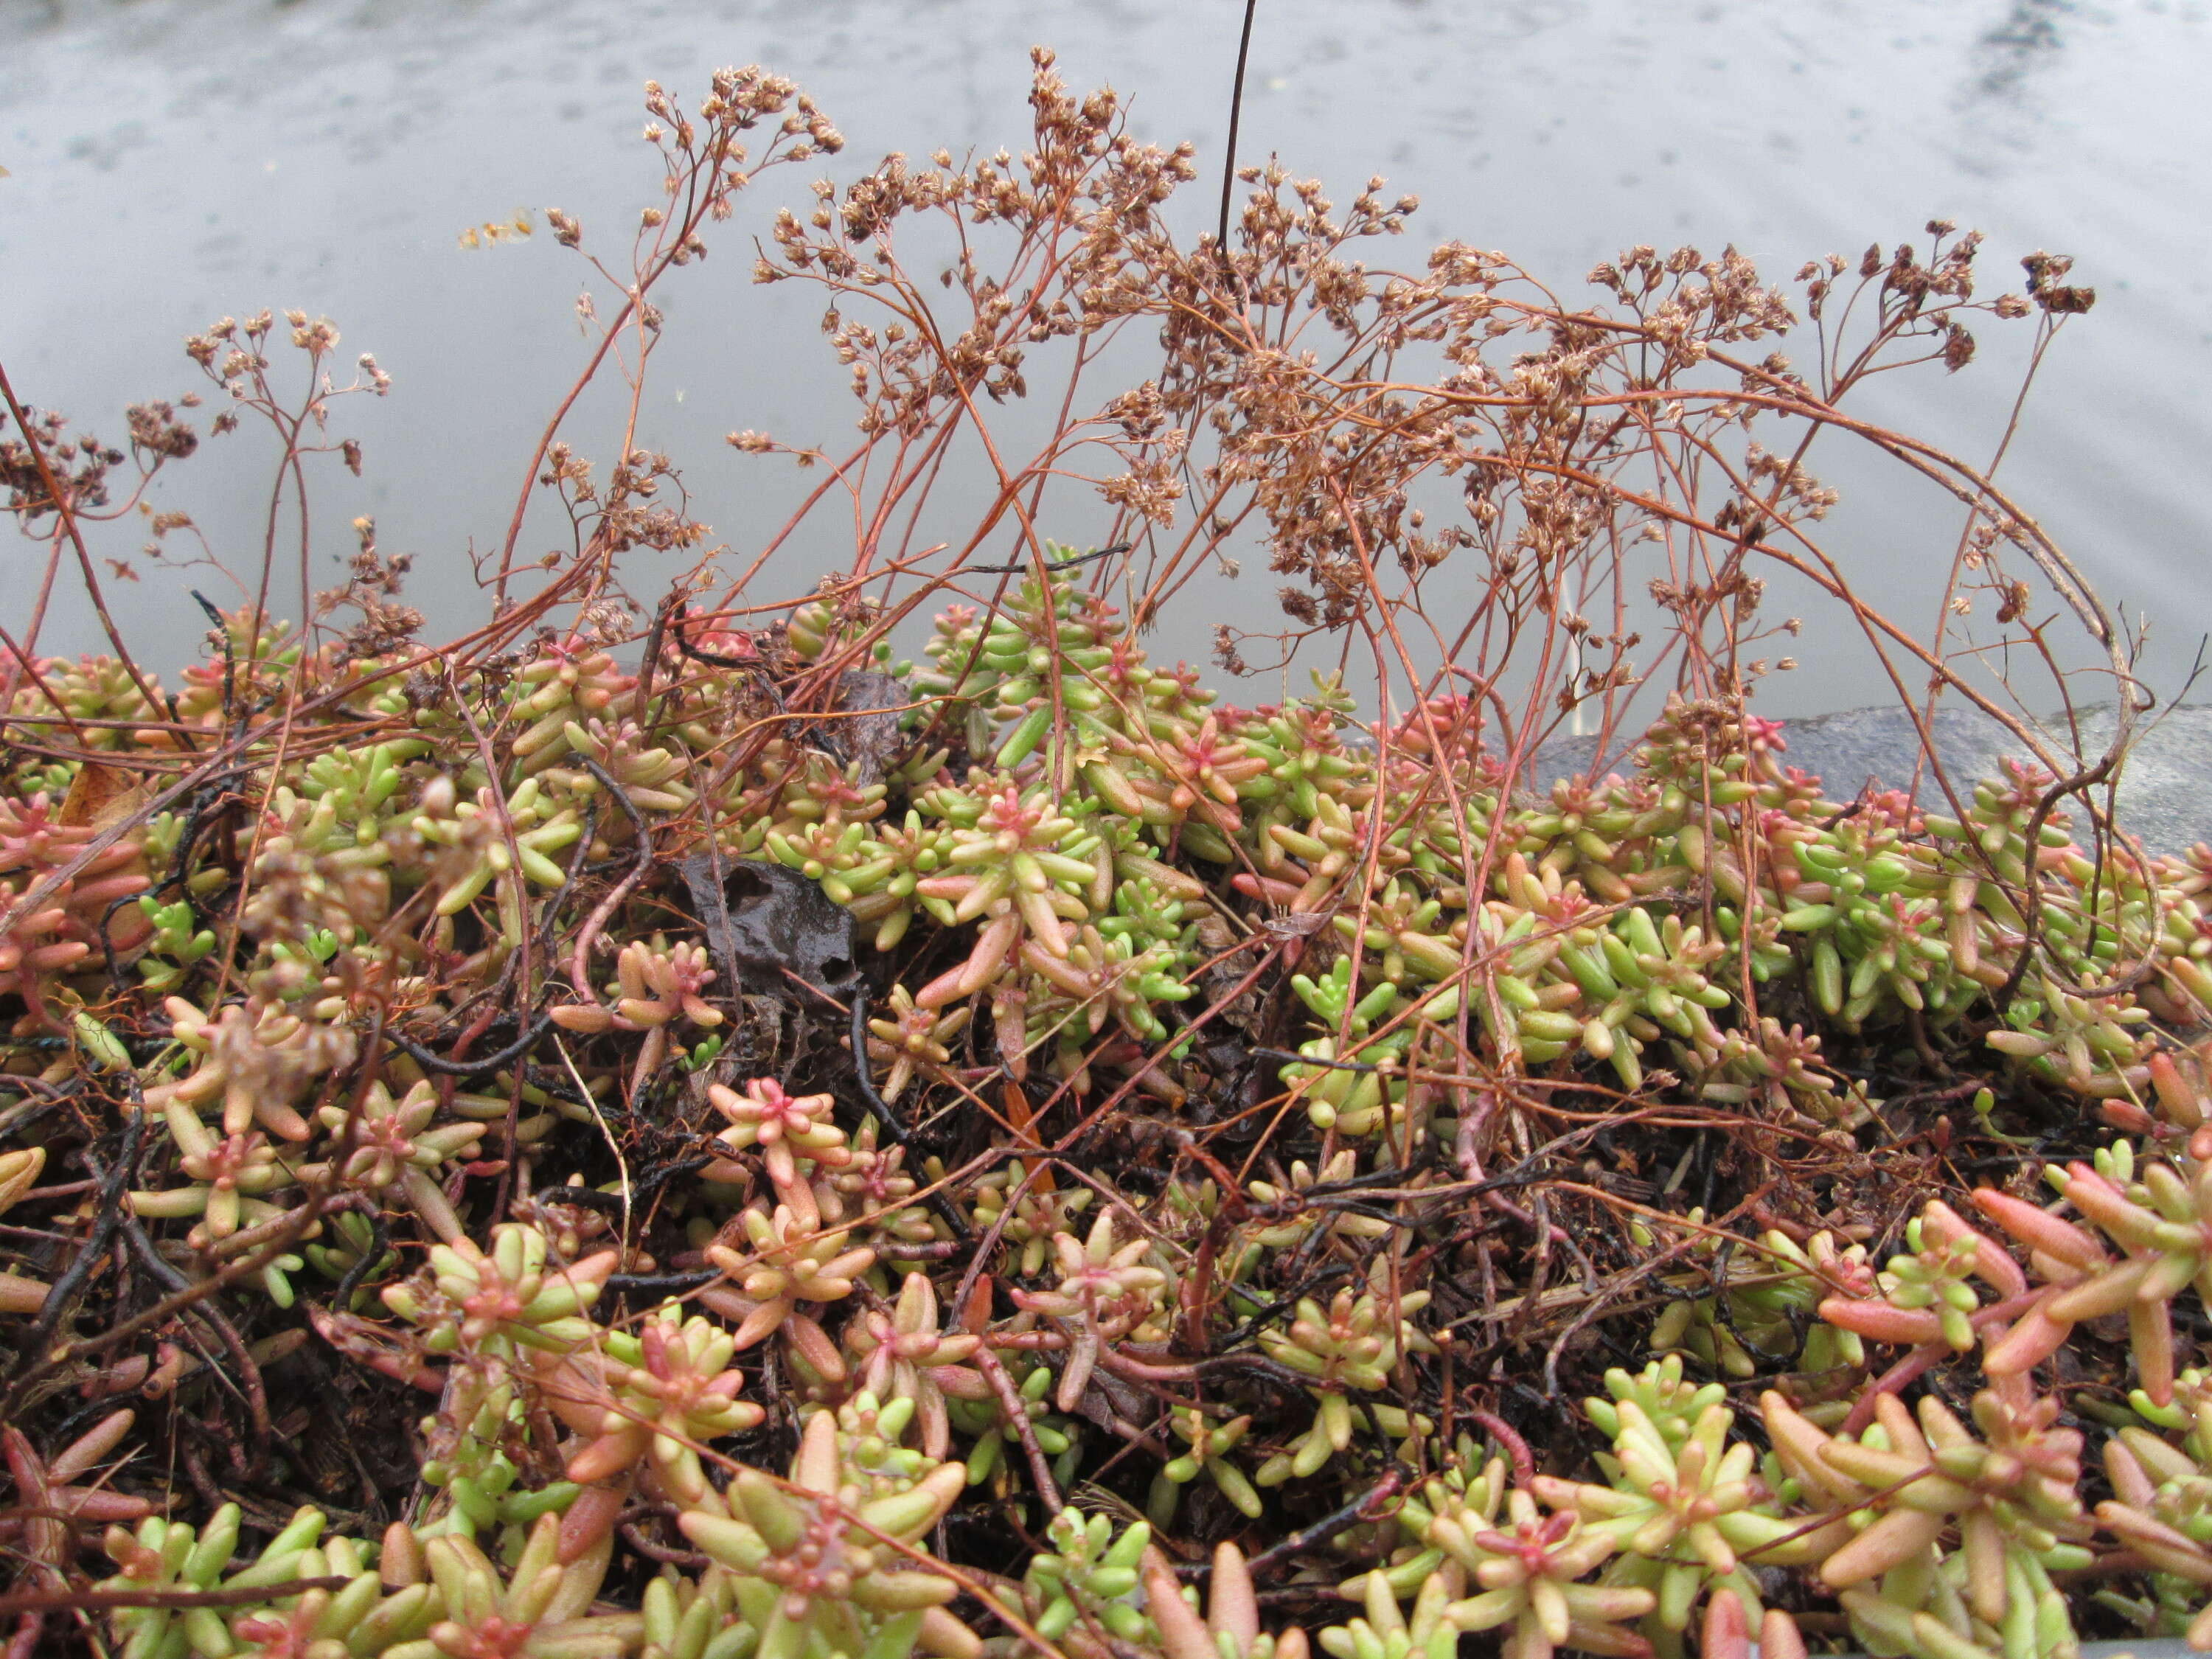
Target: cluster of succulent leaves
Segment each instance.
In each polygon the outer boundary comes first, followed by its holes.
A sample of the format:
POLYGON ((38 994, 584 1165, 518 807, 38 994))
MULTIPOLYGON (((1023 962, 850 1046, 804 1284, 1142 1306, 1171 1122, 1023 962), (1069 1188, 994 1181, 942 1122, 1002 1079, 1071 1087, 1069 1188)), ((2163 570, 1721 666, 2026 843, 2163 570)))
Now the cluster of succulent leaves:
POLYGON ((1341 687, 1244 709, 1158 665, 1070 566, 939 617, 920 665, 891 663, 866 606, 821 599, 758 638, 669 627, 636 672, 589 635, 447 669, 309 651, 282 627, 234 617, 165 710, 111 662, 45 660, 19 690, 0 805, 0 1210, 14 1208, 0 1311, 23 1334, 6 1443, 27 1584, 81 1584, 88 1525, 106 1522, 104 1631, 125 1655, 725 1659, 1050 1653, 1438 1659, 1466 1632, 1499 1632, 1511 1653, 1784 1653, 1828 1632, 1886 1656, 2067 1655, 2079 1620, 2212 1638, 2212 1390, 2193 1339, 2212 1283, 2212 1105, 2185 1033, 2212 1003, 2211 863, 2077 848, 2032 769, 1980 785, 1946 818, 1887 794, 1835 802, 1740 708, 1671 703, 1620 775, 1516 796, 1464 696, 1364 728, 1341 687), (729 878, 772 866, 849 920, 860 968, 830 986, 732 953, 729 878), (1968 1079, 1996 1177, 1948 1201, 1862 1153, 1898 1146, 1895 1091, 1933 1065, 1968 1079), (415 1454, 412 1490, 313 1473, 299 1392, 336 1368, 360 1375, 415 1454), (1675 1176, 1613 1184, 1532 1144, 1642 1115, 1675 1176), (283 740, 154 811, 148 781, 225 742, 246 708, 295 709, 283 740), (1864 1191, 1760 1208, 1761 1171, 1817 1154, 1861 1170, 1864 1191), (1731 1127, 1729 1166, 1698 1209, 1680 1192, 1700 1136, 1731 1127), (1603 1392, 1567 1419, 1529 1385, 1562 1359, 1603 1392), (2049 1124, 2047 1168, 1998 1133, 1997 1094, 2049 1124), (141 1417, 199 1473, 173 1489, 141 1417), (1271 1632, 1255 1577, 1305 1599, 1271 1632), (82 1228, 114 1265, 71 1256, 82 1228))

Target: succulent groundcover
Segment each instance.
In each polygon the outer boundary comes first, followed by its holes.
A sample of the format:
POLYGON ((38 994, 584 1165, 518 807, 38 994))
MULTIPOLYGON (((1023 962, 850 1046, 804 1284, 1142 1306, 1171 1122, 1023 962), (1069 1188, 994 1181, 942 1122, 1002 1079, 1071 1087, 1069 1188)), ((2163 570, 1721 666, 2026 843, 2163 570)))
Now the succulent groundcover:
POLYGON ((874 621, 856 601, 742 638, 672 618, 636 672, 573 633, 443 679, 231 619, 163 720, 113 661, 44 659, 21 689, 0 822, 0 988, 11 1021, 0 1083, 13 1653, 90 1638, 130 1659, 1072 1655, 1442 1659, 1469 1633, 1510 1653, 2066 1655, 2085 1634, 2212 1632, 2212 1382, 2195 1367, 2212 1263, 2212 1095, 2187 1033, 2205 1017, 2211 861, 2077 847, 2043 774, 2010 767, 1942 817, 1876 792, 1840 802, 1789 763, 1784 729, 1719 704, 1671 702, 1620 775, 1510 796, 1464 696, 1370 726, 1334 681, 1281 705, 1240 708, 1146 656, 1073 562, 1034 568, 990 616, 945 611, 920 663, 840 667, 874 621), (131 760, 289 705, 284 741, 150 817, 131 760))

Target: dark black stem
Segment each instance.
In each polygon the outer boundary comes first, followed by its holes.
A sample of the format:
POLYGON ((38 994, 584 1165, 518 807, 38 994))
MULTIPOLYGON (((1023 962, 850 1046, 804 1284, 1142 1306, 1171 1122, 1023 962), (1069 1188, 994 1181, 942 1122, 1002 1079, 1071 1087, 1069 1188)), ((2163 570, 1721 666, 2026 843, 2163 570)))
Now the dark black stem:
MULTIPOLYGON (((1054 574, 1113 556, 1131 551, 1133 544, 1118 543, 1062 560, 1048 562, 1047 568, 1054 574)), ((963 566, 963 574, 1027 574, 1030 566, 1015 563, 1002 565, 963 566)))
POLYGON ((34 1322, 18 1340, 16 1366, 43 1356, 60 1322, 82 1291, 128 1212, 125 1192, 135 1174, 144 1141, 148 1119, 142 1107, 134 1104, 126 1124, 123 1148, 108 1170, 94 1176, 101 1182, 88 1236, 70 1267, 53 1282, 34 1322))
POLYGON ((702 1288, 724 1277, 717 1268, 691 1272, 651 1275, 616 1274, 609 1276, 604 1282, 604 1288, 609 1294, 638 1294, 658 1295, 678 1294, 702 1288))
MULTIPOLYGON (((867 1049, 868 1030, 866 1023, 867 1000, 865 990, 857 987, 853 992, 850 1007, 849 1037, 857 1082, 869 1110, 895 1142, 912 1156, 915 1149, 909 1132, 875 1088, 868 1067, 867 1049)), ((967 1220, 946 1194, 938 1192, 929 1194, 930 1204, 953 1231, 956 1239, 967 1240, 974 1236, 967 1220)))
POLYGON ((427 1072, 464 1079, 491 1073, 521 1057, 537 1044, 554 1024, 550 1016, 539 1016, 514 1042, 489 1055, 457 1061, 444 1059, 395 1031, 386 1030, 386 1036, 427 1072))
POLYGON ((380 1212, 372 1205, 362 1210, 372 1232, 369 1246, 341 1277, 334 1292, 333 1305, 341 1312, 352 1312, 352 1297, 370 1273, 380 1268, 390 1249, 389 1232, 380 1212))
POLYGON ((1227 245, 1230 212, 1236 176, 1236 161, 1244 82, 1257 0, 1246 0, 1232 94, 1217 238, 1217 252, 1225 270, 1230 267, 1227 245))

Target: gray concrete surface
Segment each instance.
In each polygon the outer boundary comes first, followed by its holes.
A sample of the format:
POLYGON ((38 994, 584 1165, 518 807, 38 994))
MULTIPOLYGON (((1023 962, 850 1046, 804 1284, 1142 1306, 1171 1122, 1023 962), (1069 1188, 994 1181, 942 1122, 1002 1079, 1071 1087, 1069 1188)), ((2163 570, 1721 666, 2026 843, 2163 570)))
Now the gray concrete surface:
MULTIPOLYGON (((2118 798, 2119 823, 2154 854, 2181 852, 2198 842, 2212 842, 2212 704, 2160 710, 2142 724, 2123 770, 2118 798)), ((1784 723, 1785 761, 1823 777, 1832 799, 1848 799, 1870 779, 1881 787, 1905 787, 1912 781, 1922 755, 1918 736, 1904 708, 1891 706, 1861 708, 1784 723)), ((2021 753, 2017 743, 1976 710, 1954 707, 1938 710, 1935 745, 1948 774, 1960 786, 1996 772, 2001 757, 2021 753)), ((1586 770, 1595 748, 1594 739, 1566 739, 1547 746, 1537 757, 1543 783, 1586 770)), ((2112 732, 2114 710, 2108 704, 2081 712, 2081 749, 2093 757, 2101 753, 2112 732)), ((2063 724, 2049 720, 2046 729, 2063 733, 2063 724)), ((1620 765, 1623 750, 1606 758, 1620 765)))

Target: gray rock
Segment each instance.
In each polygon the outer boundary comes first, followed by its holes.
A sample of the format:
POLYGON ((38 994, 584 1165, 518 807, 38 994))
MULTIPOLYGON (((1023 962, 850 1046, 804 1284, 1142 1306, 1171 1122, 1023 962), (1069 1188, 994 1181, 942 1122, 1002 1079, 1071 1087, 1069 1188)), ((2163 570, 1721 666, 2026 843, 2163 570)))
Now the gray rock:
MULTIPOLYGON (((2118 822, 2153 854, 2179 854, 2198 842, 2212 842, 2212 704, 2163 710, 2139 727, 2121 775, 2118 799, 2118 822)), ((1847 799, 1869 781, 1881 787, 1908 787, 1921 769, 1922 747, 1912 720, 1900 706, 1862 708, 1785 722, 1786 762, 1823 777, 1832 799, 1847 799)), ((1948 706, 1938 710, 1934 726, 1935 747, 1952 780, 1963 790, 1975 780, 1996 774, 2000 759, 2020 752, 2018 743, 1977 710, 1948 706)), ((1597 748, 1594 739, 1556 741, 1538 752, 1536 769, 1543 785, 1587 771, 1597 748)), ((2113 731, 2114 708, 2104 704, 2079 712, 2083 752, 2100 755, 2113 731)), ((1605 757, 1609 766, 1621 766, 1632 741, 1605 757)))

